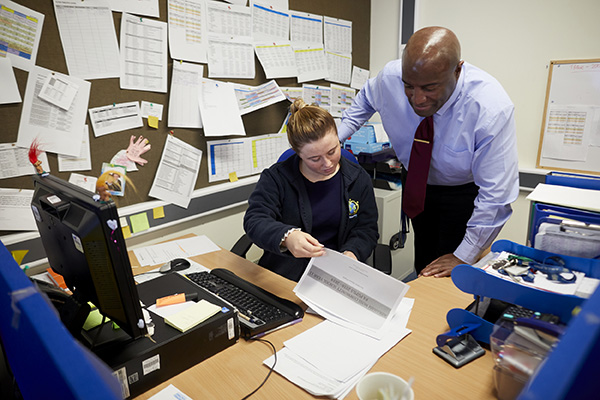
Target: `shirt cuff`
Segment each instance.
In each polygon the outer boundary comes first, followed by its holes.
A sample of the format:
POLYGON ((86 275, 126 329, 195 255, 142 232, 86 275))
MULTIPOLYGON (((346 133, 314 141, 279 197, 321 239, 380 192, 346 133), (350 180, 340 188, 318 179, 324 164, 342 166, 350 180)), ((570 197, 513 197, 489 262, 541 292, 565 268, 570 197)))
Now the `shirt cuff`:
POLYGON ((464 239, 454 252, 454 256, 458 258, 467 264, 471 264, 471 265, 477 261, 481 251, 480 249, 467 243, 464 239))

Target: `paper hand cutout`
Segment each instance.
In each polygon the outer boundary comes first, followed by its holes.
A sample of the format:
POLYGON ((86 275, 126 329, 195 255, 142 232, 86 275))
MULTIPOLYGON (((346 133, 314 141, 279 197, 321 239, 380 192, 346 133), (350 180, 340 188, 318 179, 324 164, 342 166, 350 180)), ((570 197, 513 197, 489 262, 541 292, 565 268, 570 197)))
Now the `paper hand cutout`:
POLYGON ((144 153, 149 150, 150 150, 151 146, 149 143, 148 139, 145 139, 140 135, 136 141, 133 134, 130 138, 130 142, 129 146, 126 151, 127 158, 141 165, 147 164, 147 161, 139 156, 144 153))

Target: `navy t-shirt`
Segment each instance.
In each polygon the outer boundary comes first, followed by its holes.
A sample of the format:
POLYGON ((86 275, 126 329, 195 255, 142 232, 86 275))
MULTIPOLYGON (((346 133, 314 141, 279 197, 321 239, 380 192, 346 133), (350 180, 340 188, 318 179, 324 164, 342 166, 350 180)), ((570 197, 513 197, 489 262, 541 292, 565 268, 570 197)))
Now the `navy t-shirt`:
POLYGON ((310 234, 326 247, 338 251, 338 242, 337 237, 341 220, 342 210, 342 175, 340 169, 336 174, 328 180, 315 182, 311 182, 305 178, 304 181, 311 204, 313 221, 313 228, 310 234))

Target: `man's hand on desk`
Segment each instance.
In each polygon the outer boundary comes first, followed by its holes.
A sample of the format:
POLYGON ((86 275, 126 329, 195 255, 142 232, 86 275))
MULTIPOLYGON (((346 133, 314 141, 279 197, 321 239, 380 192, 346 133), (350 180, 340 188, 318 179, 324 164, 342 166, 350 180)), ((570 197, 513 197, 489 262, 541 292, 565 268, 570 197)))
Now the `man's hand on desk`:
POLYGON ((437 278, 440 277, 447 277, 451 275, 451 271, 455 266, 460 264, 464 264, 464 262, 452 254, 447 254, 438 258, 425 267, 418 276, 432 276, 437 278))

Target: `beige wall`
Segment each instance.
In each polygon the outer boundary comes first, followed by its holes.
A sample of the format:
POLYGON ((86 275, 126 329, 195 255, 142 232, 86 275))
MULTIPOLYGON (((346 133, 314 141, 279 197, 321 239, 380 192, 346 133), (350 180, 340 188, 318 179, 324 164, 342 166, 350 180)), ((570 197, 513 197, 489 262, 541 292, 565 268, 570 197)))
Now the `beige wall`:
MULTIPOLYGON (((463 59, 486 70, 498 79, 505 88, 515 105, 520 171, 544 174, 548 171, 535 170, 546 89, 549 61, 557 60, 600 58, 600 24, 596 21, 600 11, 600 0, 579 0, 571 3, 558 0, 515 0, 495 1, 457 0, 416 0, 416 10, 415 29, 435 25, 448 27, 456 33, 461 42, 463 59)), ((375 75, 389 61, 398 57, 398 27, 400 0, 372 0, 371 41, 371 77, 375 75)), ((523 190, 513 206, 514 213, 498 237, 525 244, 529 217, 529 202, 525 198, 529 192, 523 190)))

